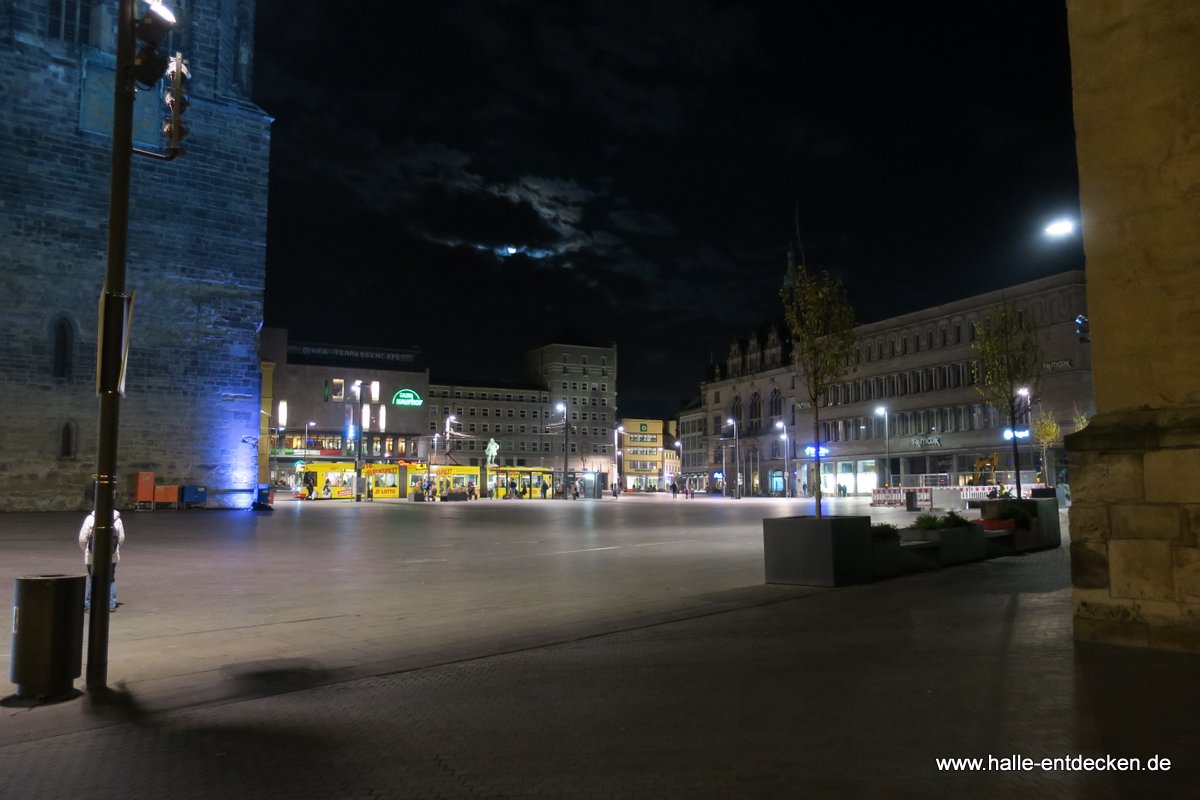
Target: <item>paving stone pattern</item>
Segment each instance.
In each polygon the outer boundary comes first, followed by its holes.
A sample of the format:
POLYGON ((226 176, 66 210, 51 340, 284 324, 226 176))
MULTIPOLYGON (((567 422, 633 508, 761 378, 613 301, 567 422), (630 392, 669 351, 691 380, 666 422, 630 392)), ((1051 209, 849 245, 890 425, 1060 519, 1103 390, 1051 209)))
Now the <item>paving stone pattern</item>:
MULTIPOLYGON (((268 661, 237 676, 249 696, 255 682, 273 685, 276 693, 165 712, 144 708, 136 691, 123 703, 97 706, 80 699, 75 712, 91 726, 0 746, 4 794, 11 797, 182 798, 698 798, 889 797, 1058 798, 1193 797, 1197 778, 1194 714, 1200 700, 1196 656, 1072 643, 1067 549, 994 560, 863 586, 806 594, 560 643, 330 684, 310 674, 320 660, 268 661), (1170 757, 1175 765, 1169 772, 940 772, 935 757, 1063 756, 1170 757)), ((4 709, 7 724, 50 709, 4 709)))

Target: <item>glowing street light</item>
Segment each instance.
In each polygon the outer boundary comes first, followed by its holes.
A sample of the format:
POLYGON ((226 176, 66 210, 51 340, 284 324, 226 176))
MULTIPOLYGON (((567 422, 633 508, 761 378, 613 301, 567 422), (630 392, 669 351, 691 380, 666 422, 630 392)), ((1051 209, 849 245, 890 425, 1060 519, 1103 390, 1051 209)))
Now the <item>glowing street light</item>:
POLYGON ((883 406, 879 406, 875 410, 874 414, 883 416, 885 423, 885 486, 890 487, 891 480, 890 467, 890 442, 889 413, 887 408, 883 406))
POLYGON ((735 464, 736 474, 734 499, 740 499, 741 495, 741 480, 740 451, 738 427, 737 421, 731 417, 726 420, 726 425, 733 427, 735 446, 735 464))
POLYGON ((556 409, 563 414, 564 420, 564 467, 562 483, 563 489, 562 499, 567 499, 567 479, 569 464, 569 445, 570 423, 567 406, 562 401, 556 405, 556 409))
POLYGON ((620 492, 623 488, 620 471, 620 454, 618 436, 626 431, 622 425, 618 425, 614 430, 614 481, 615 485, 614 498, 619 497, 620 492))
MULTIPOLYGON (((778 420, 775 424, 775 428, 781 431, 781 439, 784 443, 784 472, 785 476, 784 489, 785 489, 784 496, 787 497, 789 492, 789 485, 791 482, 791 457, 790 444, 786 426, 782 420, 778 420)), ((792 497, 796 493, 792 489, 792 497)))
POLYGON ((1051 238, 1062 238, 1073 235, 1077 227, 1075 221, 1067 218, 1059 218, 1046 225, 1044 229, 1044 234, 1051 238))

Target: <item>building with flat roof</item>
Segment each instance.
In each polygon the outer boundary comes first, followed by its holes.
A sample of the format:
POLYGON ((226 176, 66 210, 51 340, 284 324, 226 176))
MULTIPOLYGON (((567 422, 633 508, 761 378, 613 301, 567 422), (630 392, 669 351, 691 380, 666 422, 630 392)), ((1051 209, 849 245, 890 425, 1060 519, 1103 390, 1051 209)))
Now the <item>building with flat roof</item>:
MULTIPOLYGON (((732 343, 726 360, 702 386, 708 484, 720 488, 722 464, 733 482, 739 470, 743 495, 811 494, 818 479, 824 494, 866 494, 885 485, 962 485, 988 478, 1009 484, 1019 468, 1024 488, 1034 484, 1046 465, 1028 433, 1028 414, 1015 432, 1022 442, 1014 464, 1007 416, 988 406, 973 384, 975 324, 1005 300, 1033 321, 1043 357, 1043 376, 1031 410, 1048 410, 1065 434, 1074 430, 1074 419, 1093 414, 1089 339, 1081 326, 1087 314, 1085 277, 1082 271, 1072 271, 856 327, 857 353, 841 382, 834 387, 820 416, 821 475, 813 474, 814 417, 802 377, 791 367, 785 328, 778 324, 745 341, 732 343)), ((1060 441, 1050 450, 1051 482, 1065 483, 1065 460, 1060 441)))

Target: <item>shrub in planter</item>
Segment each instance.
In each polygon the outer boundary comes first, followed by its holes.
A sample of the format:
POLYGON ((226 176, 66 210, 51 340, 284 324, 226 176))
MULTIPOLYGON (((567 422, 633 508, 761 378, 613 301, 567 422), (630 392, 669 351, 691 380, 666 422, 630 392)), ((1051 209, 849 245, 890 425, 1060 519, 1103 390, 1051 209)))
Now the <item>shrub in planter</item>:
POLYGON ((895 576, 902 572, 902 566, 899 530, 893 525, 886 523, 872 524, 870 529, 872 549, 872 572, 875 579, 895 576))
POLYGON ((911 527, 915 529, 924 531, 937 530, 943 527, 941 518, 937 514, 929 513, 923 513, 914 520, 911 527))

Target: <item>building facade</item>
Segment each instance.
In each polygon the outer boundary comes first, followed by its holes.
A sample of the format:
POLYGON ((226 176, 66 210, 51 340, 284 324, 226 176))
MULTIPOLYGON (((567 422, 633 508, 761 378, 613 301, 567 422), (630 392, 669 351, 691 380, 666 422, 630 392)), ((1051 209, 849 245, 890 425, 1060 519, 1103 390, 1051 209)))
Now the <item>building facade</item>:
POLYGON ((571 471, 607 476, 615 474, 614 430, 617 424, 618 355, 616 345, 600 346, 555 343, 531 350, 526 357, 527 375, 549 394, 553 422, 555 412, 561 417, 563 412, 558 410, 558 404, 563 405, 572 425, 568 463, 571 471))
POLYGON ((818 479, 824 494, 864 495, 884 486, 957 485, 988 478, 1009 484, 1019 468, 1024 488, 1034 483, 1045 466, 1063 472, 1061 440, 1051 451, 1060 458, 1047 465, 1028 433, 1028 412, 1014 432, 1020 443, 1014 464, 1007 416, 988 406, 975 388, 973 375, 975 324, 1006 300, 1034 322, 1043 360, 1041 382, 1027 412, 1048 411, 1066 434, 1074 430, 1074 419, 1093 414, 1089 343, 1076 318, 1086 319, 1086 287, 1083 272, 1073 271, 855 328, 856 357, 820 412, 820 431, 814 432, 812 407, 801 376, 788 364, 782 327, 733 345, 717 377, 702 385, 709 482, 719 488, 721 472, 729 473, 732 486, 738 473, 743 495, 813 494, 818 479), (820 477, 814 471, 813 446, 818 436, 822 449, 820 477))
POLYGON ((531 373, 521 382, 437 380, 423 364, 418 351, 289 343, 286 330, 264 329, 260 343, 264 378, 263 417, 270 429, 264 431, 264 457, 276 486, 295 480, 294 467, 299 460, 355 461, 361 436, 363 461, 367 464, 404 462, 481 468, 489 463, 489 445, 494 445, 491 462, 495 467, 544 468, 552 471, 555 485, 560 487, 564 469, 588 496, 598 496, 608 484, 613 450, 613 418, 617 394, 615 349, 568 345, 549 345, 526 354, 531 373), (286 421, 279 425, 281 402, 286 410, 286 421))
POLYGON ((698 491, 707 490, 710 477, 708 473, 709 458, 707 454, 705 434, 705 409, 698 400, 680 411, 677 422, 678 440, 681 444, 680 449, 680 477, 683 485, 698 491))
MULTIPOLYGON (((152 471, 160 484, 199 484, 208 487, 210 505, 248 506, 258 477, 256 464, 260 386, 255 336, 263 316, 270 120, 250 99, 255 9, 253 0, 172 2, 178 22, 167 45, 190 63, 187 155, 169 163, 134 157, 131 178, 126 287, 134 301, 119 432, 117 501, 129 504, 136 471, 152 471)), ((7 407, 0 425, 0 510, 89 508, 97 452, 98 408, 95 373, 99 299, 106 276, 117 2, 12 0, 0 4, 0 253, 0 304, 7 332, 0 344, 0 380, 7 407)), ((134 144, 152 150, 161 146, 163 107, 159 89, 137 92, 134 144)))
POLYGON ((677 479, 679 468, 679 452, 675 445, 676 441, 674 422, 654 419, 625 418, 619 421, 623 431, 623 439, 621 471, 622 487, 623 491, 659 491, 669 489, 671 482, 677 479))

